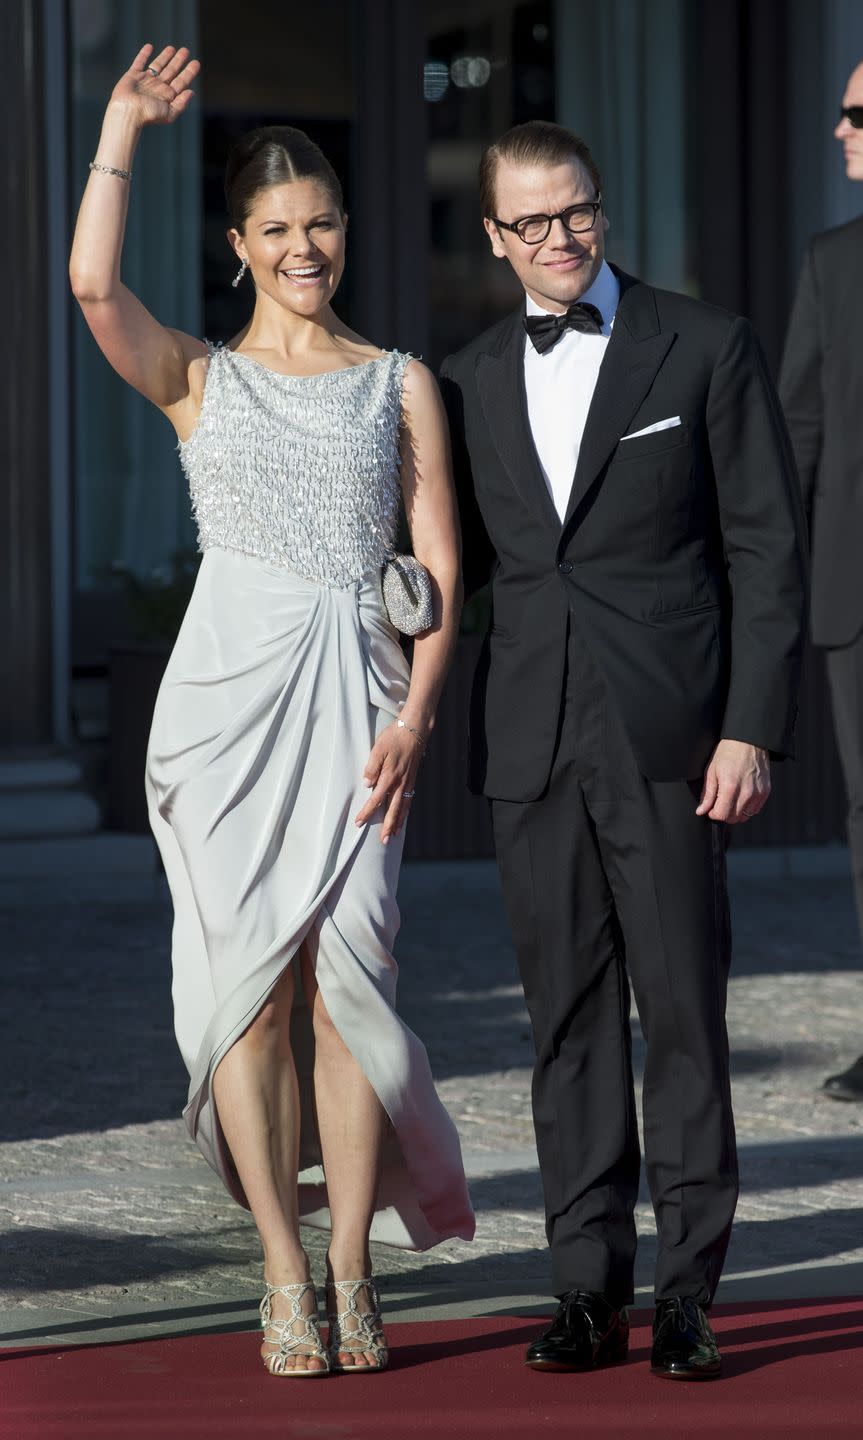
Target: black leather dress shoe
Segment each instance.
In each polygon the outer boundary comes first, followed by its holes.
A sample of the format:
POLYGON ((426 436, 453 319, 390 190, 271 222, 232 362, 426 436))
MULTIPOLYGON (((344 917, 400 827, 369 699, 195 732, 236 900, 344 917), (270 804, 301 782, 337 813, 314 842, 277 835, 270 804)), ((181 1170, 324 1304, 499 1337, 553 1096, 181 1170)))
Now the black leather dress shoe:
POLYGON ((721 1356, 714 1336, 703 1307, 692 1298, 680 1297, 658 1302, 653 1325, 653 1344, 651 1356, 651 1368, 653 1373, 663 1378, 686 1380, 699 1380, 717 1378, 721 1368, 721 1356))
POLYGON ((863 1101, 863 1057, 861 1055, 851 1067, 844 1072, 829 1077, 824 1081, 823 1092, 828 1096, 836 1100, 847 1101, 863 1101))
POLYGON ((572 1290, 562 1296, 556 1313, 549 1328, 528 1347, 525 1364, 537 1370, 558 1371, 585 1371, 624 1361, 628 1352, 629 1322, 626 1310, 616 1310, 600 1293, 584 1290, 572 1290))

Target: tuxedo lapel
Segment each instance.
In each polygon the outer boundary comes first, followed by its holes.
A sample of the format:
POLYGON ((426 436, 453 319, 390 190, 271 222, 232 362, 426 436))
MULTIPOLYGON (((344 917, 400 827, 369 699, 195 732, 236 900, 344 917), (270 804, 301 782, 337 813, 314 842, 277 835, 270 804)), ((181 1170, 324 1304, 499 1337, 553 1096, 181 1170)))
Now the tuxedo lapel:
POLYGON ((503 465, 516 489, 529 508, 540 513, 553 527, 556 533, 560 533, 560 519, 550 495, 533 441, 528 417, 523 364, 525 334, 522 321, 522 309, 513 314, 510 326, 495 349, 479 356, 476 367, 477 389, 488 429, 503 465))
POLYGON ((612 334, 601 366, 585 425, 569 501, 563 525, 565 529, 644 399, 675 337, 675 332, 661 332, 653 292, 648 286, 616 271, 621 287, 621 294, 612 334))

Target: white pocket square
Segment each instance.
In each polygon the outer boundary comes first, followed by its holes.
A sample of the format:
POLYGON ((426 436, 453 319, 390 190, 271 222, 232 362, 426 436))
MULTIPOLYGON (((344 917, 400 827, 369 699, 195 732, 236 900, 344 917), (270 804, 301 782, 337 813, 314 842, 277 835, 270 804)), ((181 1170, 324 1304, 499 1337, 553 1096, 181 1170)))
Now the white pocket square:
POLYGON ((645 436, 657 432, 673 428, 681 425, 681 416, 673 416, 650 425, 640 430, 621 437, 622 440, 626 440, 645 436))

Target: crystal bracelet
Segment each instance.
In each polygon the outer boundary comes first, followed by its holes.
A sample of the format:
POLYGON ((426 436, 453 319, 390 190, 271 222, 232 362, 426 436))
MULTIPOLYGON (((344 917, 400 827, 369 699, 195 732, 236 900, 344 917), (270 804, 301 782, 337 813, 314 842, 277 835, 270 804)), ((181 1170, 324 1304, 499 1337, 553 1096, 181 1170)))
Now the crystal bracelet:
POLYGON ((396 722, 398 728, 403 728, 409 731, 418 739, 424 751, 426 747, 426 742, 425 738, 420 731, 399 717, 396 722))
POLYGON ((130 181, 133 173, 129 170, 108 166, 96 161, 91 161, 88 168, 92 171, 96 171, 117 177, 126 181, 130 181))

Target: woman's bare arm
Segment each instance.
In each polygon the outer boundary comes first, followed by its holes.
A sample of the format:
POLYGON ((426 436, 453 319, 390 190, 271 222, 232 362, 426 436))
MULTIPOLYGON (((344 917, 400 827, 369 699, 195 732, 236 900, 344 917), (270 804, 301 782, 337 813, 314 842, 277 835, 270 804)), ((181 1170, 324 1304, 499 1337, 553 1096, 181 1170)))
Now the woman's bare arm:
POLYGON ((434 727, 437 707, 457 639, 462 600, 460 537, 452 476, 448 427, 439 390, 430 370, 413 360, 405 372, 403 392, 402 486, 415 556, 430 572, 434 601, 434 620, 430 629, 415 639, 410 690, 400 716, 409 728, 387 727, 372 750, 364 776, 373 789, 369 800, 358 814, 357 823, 366 823, 383 804, 387 807, 381 837, 385 841, 400 830, 409 810, 402 793, 414 790, 425 745, 434 727))
MULTIPOLYGON (((131 182, 100 170, 93 170, 88 181, 81 204, 70 259, 71 286, 96 341, 109 363, 126 381, 175 420, 190 394, 189 368, 193 361, 207 354, 205 345, 198 339, 170 329, 158 322, 121 280, 121 260, 131 182)), ((152 45, 145 45, 115 87, 107 108, 95 160, 104 166, 131 171, 140 133, 147 124, 172 124, 188 106, 194 92, 188 87, 201 68, 185 48, 166 47, 154 58, 152 45), (147 66, 159 71, 156 77, 147 66)))
POLYGON ((406 369, 403 392, 402 486, 414 553, 431 574, 435 616, 433 626, 415 640, 410 691, 402 716, 428 737, 434 728, 437 706, 456 643, 463 598, 460 537, 456 499, 453 483, 448 425, 437 383, 430 370, 415 360, 406 369))

